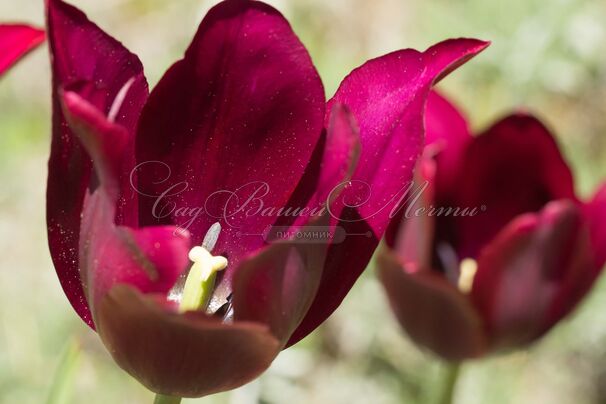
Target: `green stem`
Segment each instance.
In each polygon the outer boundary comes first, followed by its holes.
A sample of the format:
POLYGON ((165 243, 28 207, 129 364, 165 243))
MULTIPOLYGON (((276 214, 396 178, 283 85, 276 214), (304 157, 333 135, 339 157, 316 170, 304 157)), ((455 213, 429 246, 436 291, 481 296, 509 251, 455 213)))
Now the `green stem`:
POLYGON ((69 341, 58 368, 55 374, 51 390, 46 403, 49 404, 60 404, 72 402, 73 387, 76 377, 81 359, 81 350, 79 342, 74 339, 69 341))
POLYGON ((180 404, 181 402, 181 398, 179 397, 165 396, 166 395, 157 394, 155 397, 154 404, 180 404))
POLYGON ((438 404, 454 404, 454 394, 456 389, 456 385, 460 374, 461 365, 458 363, 448 365, 444 379, 443 387, 438 404))

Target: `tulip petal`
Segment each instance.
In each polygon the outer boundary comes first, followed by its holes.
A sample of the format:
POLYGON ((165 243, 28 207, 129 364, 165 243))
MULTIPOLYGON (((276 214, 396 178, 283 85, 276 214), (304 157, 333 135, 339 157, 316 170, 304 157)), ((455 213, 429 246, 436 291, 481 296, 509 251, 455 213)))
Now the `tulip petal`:
POLYGON ((380 238, 388 224, 390 212, 397 204, 398 193, 402 190, 402 186, 411 180, 414 167, 424 145, 424 109, 432 85, 445 74, 477 54, 489 45, 485 42, 468 39, 443 41, 422 53, 410 49, 396 52, 370 61, 350 74, 343 82, 329 105, 338 102, 348 106, 359 123, 361 143, 363 152, 353 178, 356 181, 363 181, 371 187, 372 197, 358 210, 371 226, 376 236, 380 238), (388 209, 384 209, 386 203, 390 205, 388 209))
POLYGON ((98 304, 116 284, 127 284, 144 293, 156 293, 166 295, 189 264, 188 255, 191 245, 188 235, 179 231, 173 226, 159 226, 134 229, 124 226, 114 226, 115 202, 111 200, 102 188, 85 200, 80 237, 80 265, 88 303, 96 324, 98 316, 98 304))
POLYGON ((354 71, 344 80, 335 96, 328 104, 329 111, 336 102, 348 106, 359 124, 361 148, 362 152, 352 181, 361 186, 363 196, 354 189, 342 195, 360 202, 358 208, 344 208, 340 216, 340 224, 349 235, 343 243, 331 246, 328 253, 320 289, 308 315, 289 342, 291 344, 306 336, 327 318, 340 304, 357 279, 366 267, 393 214, 403 191, 410 185, 414 167, 424 145, 424 113, 426 100, 433 84, 457 67, 486 48, 489 43, 468 39, 458 39, 442 42, 421 53, 414 50, 402 50, 370 61, 354 71))
POLYGON ((116 199, 119 197, 119 178, 121 167, 124 161, 129 135, 125 128, 120 125, 109 122, 105 116, 91 104, 76 93, 68 91, 62 94, 61 101, 63 108, 63 114, 72 131, 78 138, 90 156, 96 168, 96 173, 102 186, 116 199))
POLYGON ((439 262, 443 274, 433 268, 434 248, 435 217, 422 210, 435 205, 436 160, 430 145, 419 160, 415 172, 415 186, 411 192, 414 196, 408 203, 400 221, 393 221, 385 237, 386 244, 379 250, 377 263, 379 270, 379 277, 385 287, 394 312, 403 327, 415 342, 428 348, 438 355, 448 360, 455 361, 477 357, 483 354, 486 348, 486 341, 481 320, 467 298, 456 289, 459 262, 452 262, 451 268, 446 268, 448 262, 439 262))
POLYGON ((481 319, 467 298, 442 276, 429 272, 407 272, 395 255, 386 247, 377 254, 377 263, 379 270, 379 278, 387 292, 391 306, 399 322, 414 341, 420 345, 426 347, 443 358, 452 361, 459 361, 480 356, 486 351, 486 342, 481 319))
POLYGON ((456 191, 451 202, 453 207, 477 209, 479 213, 475 216, 446 217, 451 224, 439 223, 440 227, 450 227, 452 231, 450 239, 442 240, 451 244, 458 251, 460 260, 466 257, 476 258, 481 247, 488 243, 500 230, 516 216, 525 213, 538 211, 549 201, 560 199, 575 199, 572 174, 548 129, 537 119, 529 115, 517 114, 503 119, 470 143, 460 161, 456 191))
POLYGON ((569 200, 550 202, 540 213, 521 215, 502 230, 492 243, 484 248, 478 260, 478 268, 471 292, 472 300, 484 319, 492 348, 504 349, 528 343, 540 336, 571 310, 590 287, 596 273, 590 250, 588 233, 578 206, 569 200))
MULTIPOLYGON (((109 115, 112 106, 120 92, 129 81, 133 81, 121 104, 121 108, 117 111, 115 121, 125 127, 131 135, 137 123, 141 109, 147 98, 148 88, 143 72, 143 67, 139 59, 121 44, 88 19, 80 10, 60 0, 47 0, 47 27, 52 59, 54 101, 57 102, 57 90, 74 86, 90 86, 89 91, 94 91, 95 95, 93 104, 105 115, 109 115)), ((61 117, 61 113, 56 113, 53 120, 58 121, 61 117)))
POLYGON ((117 41, 106 34, 77 9, 59 0, 47 0, 47 29, 52 59, 53 81, 53 130, 47 192, 47 218, 49 245, 54 264, 63 289, 72 305, 85 322, 92 326, 93 322, 82 289, 78 264, 78 251, 80 227, 80 217, 85 194, 91 180, 91 163, 89 157, 67 124, 60 104, 59 93, 62 88, 81 89, 88 100, 105 115, 109 114, 112 105, 126 83, 132 80, 128 93, 122 101, 120 110, 116 114, 116 122, 125 127, 131 137, 141 108, 147 97, 147 86, 140 61, 117 41))
POLYGON ((171 67, 152 93, 142 115, 137 140, 137 159, 139 164, 153 161, 162 163, 142 171, 139 176, 140 191, 148 195, 157 196, 177 185, 161 202, 169 212, 159 215, 154 208, 157 198, 142 198, 140 213, 143 225, 169 223, 188 227, 195 243, 200 243, 213 222, 222 222, 222 232, 215 249, 216 253, 229 257, 230 265, 224 274, 222 284, 228 284, 240 259, 264 245, 261 233, 276 220, 275 216, 262 214, 261 208, 281 208, 286 204, 302 176, 323 129, 325 102, 322 84, 307 52, 286 21, 278 11, 263 3, 251 1, 228 0, 220 3, 207 14, 184 58, 171 67), (193 220, 183 217, 182 211, 188 209, 202 208, 206 211, 193 220), (227 193, 236 193, 240 198, 225 209, 227 193), (170 169, 170 179, 165 173, 170 169), (254 192, 260 189, 263 195, 254 192))
POLYGON ((426 146, 436 144, 440 144, 440 149, 456 147, 460 144, 464 144, 472 138, 466 118, 462 114, 449 100, 436 90, 432 90, 428 97, 425 115, 426 133, 426 146))
POLYGON ((453 104, 447 99, 434 90, 429 94, 425 116, 426 128, 426 145, 437 153, 436 159, 439 167, 436 177, 436 185, 438 206, 448 206, 448 199, 450 194, 456 191, 457 184, 456 175, 464 149, 473 138, 472 137, 466 120, 453 104))
POLYGON ((339 218, 336 212, 340 212, 341 208, 335 205, 344 202, 339 197, 349 182, 358 163, 361 150, 359 131, 355 118, 347 106, 337 104, 333 104, 327 131, 328 135, 317 186, 311 189, 315 190, 311 203, 312 207, 321 204, 325 204, 334 222, 339 218))
POLYGON ((44 41, 45 37, 44 31, 22 24, 0 24, 0 75, 7 71, 14 64, 29 52, 34 49, 44 41))
POLYGON ((595 257, 596 269, 601 271, 606 261, 606 184, 603 184, 590 202, 585 205, 585 212, 591 235, 592 245, 595 257))
MULTIPOLYGON (((346 188, 356 166, 360 155, 359 131, 355 119, 348 108, 340 104, 335 104, 332 109, 327 129, 319 141, 302 178, 297 186, 285 208, 294 210, 304 208, 310 209, 314 212, 319 208, 327 208, 331 218, 331 224, 335 224, 342 207, 343 200, 339 197, 346 188)), ((277 226, 303 225, 310 220, 309 215, 298 214, 300 215, 286 215, 279 217, 275 224, 277 226)))
POLYGON ((431 270, 433 254, 435 225, 435 217, 427 212, 428 207, 435 205, 435 190, 436 164, 431 146, 425 148, 424 153, 418 161, 414 176, 414 181, 410 190, 410 198, 407 203, 406 209, 402 209, 401 214, 394 218, 387 231, 384 240, 409 270, 431 270))
POLYGON ((225 324, 200 312, 189 312, 183 315, 172 313, 158 304, 151 296, 146 296, 127 286, 115 286, 99 305, 97 320, 99 334, 118 365, 152 391, 162 394, 183 397, 199 397, 236 388, 252 380, 267 369, 279 351, 279 344, 265 326, 252 323, 241 323, 225 324))
POLYGON ((233 283, 233 304, 236 319, 263 323, 269 326, 273 334, 285 344, 305 316, 316 295, 322 275, 327 248, 330 242, 340 242, 339 229, 335 228, 336 219, 330 216, 331 204, 338 201, 338 194, 341 190, 340 184, 346 183, 355 168, 359 154, 359 141, 357 127, 349 110, 345 107, 337 104, 332 111, 325 141, 319 143, 323 148, 323 155, 316 152, 288 206, 296 207, 305 206, 314 207, 327 205, 328 209, 319 217, 299 216, 288 227, 283 220, 278 225, 291 231, 310 232, 311 236, 277 242, 245 260, 237 270, 233 283), (310 198, 308 194, 309 189, 316 191, 310 198), (312 233, 318 232, 318 238, 312 233))
POLYGON ((134 229, 124 226, 116 226, 115 222, 119 189, 118 175, 125 160, 123 153, 127 152, 128 136, 126 129, 119 125, 108 121, 99 110, 75 93, 67 92, 61 98, 65 118, 93 161, 97 177, 101 180, 94 193, 85 198, 80 229, 79 262, 81 281, 85 288, 89 306, 95 318, 95 306, 114 285, 121 283, 132 285, 144 293, 167 293, 189 264, 188 253, 191 247, 188 235, 171 226, 134 229))
MULTIPOLYGON (((318 290, 328 243, 329 239, 323 242, 319 240, 298 240, 275 243, 251 258, 244 260, 238 269, 233 281, 233 301, 235 321, 250 321, 268 325, 273 335, 284 345, 305 316, 318 290)), ((324 229, 328 229, 328 216, 312 221, 312 225, 324 229)), ((303 227, 300 231, 307 231, 308 227, 303 227)))

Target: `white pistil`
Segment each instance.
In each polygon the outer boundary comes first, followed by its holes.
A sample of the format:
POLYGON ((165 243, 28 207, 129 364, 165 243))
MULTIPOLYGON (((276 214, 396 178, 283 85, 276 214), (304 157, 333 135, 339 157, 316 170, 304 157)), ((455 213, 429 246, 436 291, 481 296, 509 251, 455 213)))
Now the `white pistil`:
POLYGON ((201 277, 201 281, 204 282, 208 280, 213 274, 226 268, 228 263, 227 259, 222 256, 213 256, 209 251, 202 247, 194 247, 189 253, 189 259, 194 263, 192 269, 199 266, 199 272, 201 277))
POLYGON ((464 293, 468 293, 471 291, 476 273, 478 268, 477 261, 470 258, 466 258, 461 261, 460 266, 460 273, 458 281, 458 289, 464 293))
POLYGON ((227 267, 228 263, 227 259, 222 256, 213 256, 205 246, 213 247, 217 240, 220 229, 220 225, 214 224, 207 234, 203 246, 198 246, 193 248, 188 255, 193 264, 186 279, 179 307, 180 312, 198 310, 205 310, 214 289, 217 272, 223 270, 227 267), (210 239, 210 243, 206 242, 210 239))

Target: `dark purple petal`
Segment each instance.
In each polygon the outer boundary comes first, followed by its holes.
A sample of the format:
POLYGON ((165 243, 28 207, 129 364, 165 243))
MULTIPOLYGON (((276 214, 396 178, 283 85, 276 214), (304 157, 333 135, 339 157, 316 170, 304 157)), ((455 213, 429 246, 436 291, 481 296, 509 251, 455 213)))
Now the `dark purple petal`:
POLYGON ((411 199, 406 208, 402 210, 402 215, 396 220, 394 219, 385 237, 385 241, 407 268, 415 268, 415 271, 431 270, 434 244, 435 217, 427 213, 427 208, 434 205, 435 191, 436 163, 429 146, 418 161, 413 186, 410 190, 411 199))
POLYGON ((124 226, 116 226, 115 221, 118 200, 120 193, 119 175, 127 148, 129 135, 124 127, 108 121, 99 110, 76 94, 67 92, 61 98, 65 118, 88 153, 92 157, 99 185, 92 195, 87 194, 84 204, 80 229, 79 263, 81 279, 89 306, 95 318, 95 306, 115 284, 128 284, 145 293, 167 293, 189 264, 188 253, 191 247, 188 235, 178 231, 174 226, 154 227, 135 229, 124 226))
POLYGON ((540 336, 571 310, 586 292, 595 278, 595 270, 590 249, 587 229, 578 206, 569 200, 550 202, 539 214, 530 213, 520 216, 502 230, 494 240, 482 250, 478 262, 478 268, 471 292, 472 300, 484 319, 492 348, 499 349, 509 348, 528 343, 540 336))
POLYGON ((154 90, 143 112, 137 139, 137 162, 161 161, 160 165, 142 167, 139 176, 139 189, 147 195, 159 195, 174 185, 173 195, 163 199, 162 206, 165 210, 154 216, 154 204, 158 198, 142 198, 140 214, 143 224, 171 223, 184 226, 192 218, 180 216, 184 208, 206 209, 188 227, 195 243, 200 243, 212 223, 220 221, 223 229, 214 252, 228 257, 230 265, 223 277, 222 286, 228 285, 240 258, 265 245, 260 234, 275 221, 275 216, 260 214, 261 202, 257 197, 245 204, 253 194, 262 199, 263 208, 281 208, 287 203, 305 170, 323 129, 325 102, 322 84, 307 52, 281 14, 270 6, 254 1, 228 0, 220 3, 207 14, 183 60, 173 65, 154 90), (239 205, 233 198, 225 219, 226 192, 235 192, 239 190, 239 205), (252 192, 260 187, 261 194, 252 192))
POLYGON ((29 52, 34 49, 44 41, 45 35, 44 31, 22 24, 0 24, 0 76, 25 55, 29 52))
MULTIPOLYGON (((141 109, 147 98, 148 92, 147 84, 143 72, 143 67, 137 56, 128 51, 121 43, 107 34, 76 8, 60 0, 47 0, 47 28, 50 45, 53 76, 53 86, 54 92, 62 88, 73 88, 87 86, 90 97, 95 99, 93 103, 104 115, 109 115, 111 107, 119 93, 129 81, 133 81, 116 115, 115 121, 123 126, 132 134, 137 123, 141 109)), ((58 101, 55 93, 53 100, 58 101)), ((62 118, 60 114, 54 118, 62 118)))
POLYGON ((446 98, 437 91, 433 89, 428 96, 425 115, 426 135, 426 146, 438 144, 440 149, 456 147, 457 144, 465 143, 471 139, 471 135, 469 129, 466 119, 456 107, 446 98))
POLYGON ((96 175, 101 185, 105 187, 111 197, 115 199, 119 197, 120 186, 119 181, 120 172, 125 156, 129 139, 129 134, 123 126, 111 122, 95 107, 76 93, 67 91, 60 94, 63 108, 63 114, 72 132, 78 139, 91 158, 96 168, 96 175))
POLYGON ((436 158, 439 168, 436 178, 436 188, 439 192, 437 196, 438 203, 447 203, 450 193, 456 192, 457 182, 456 177, 463 151, 472 139, 466 119, 461 114, 453 104, 447 99, 434 90, 430 94, 428 98, 425 118, 426 128, 426 145, 437 154, 436 158))
POLYGON ((476 257, 482 247, 492 239, 507 223, 520 214, 538 211, 550 201, 558 199, 575 199, 572 175, 553 138, 549 131, 542 123, 532 116, 517 114, 503 119, 470 143, 461 159, 456 186, 456 193, 450 202, 452 207, 478 209, 478 214, 473 217, 468 216, 450 217, 445 219, 449 224, 441 223, 437 226, 447 226, 454 230, 448 239, 442 240, 453 245, 459 254, 459 258, 476 257))
POLYGON ((424 146, 424 112, 426 101, 432 85, 437 79, 485 49, 489 44, 478 40, 461 39, 446 41, 436 45, 421 53, 410 49, 396 52, 370 61, 350 74, 343 82, 329 105, 337 102, 348 106, 359 123, 362 152, 353 180, 366 182, 371 188, 371 199, 357 210, 366 219, 379 239, 389 222, 390 209, 397 204, 390 199, 396 198, 403 185, 411 180, 414 166, 424 146), (383 209, 391 200, 390 208, 383 209))
POLYGON ((357 168, 352 178, 354 186, 344 192, 343 197, 349 199, 350 205, 360 204, 357 208, 344 208, 340 216, 342 226, 349 235, 345 242, 330 247, 319 292, 308 315, 289 342, 294 343, 312 331, 336 309, 367 265, 391 218, 392 211, 397 205, 401 192, 410 182, 415 164, 424 146, 424 113, 426 101, 432 85, 446 74, 489 46, 486 42, 468 39, 459 39, 442 42, 422 53, 412 50, 399 51, 368 62, 354 71, 344 80, 335 96, 329 103, 329 109, 336 103, 347 105, 359 124, 362 151, 357 168), (361 197, 358 191, 360 186, 368 192, 361 197))
POLYGON ((348 107, 337 103, 333 105, 330 115, 327 130, 328 134, 317 185, 313 197, 308 204, 311 208, 323 204, 328 208, 334 224, 342 207, 336 206, 344 201, 339 197, 344 190, 358 163, 361 151, 359 131, 355 118, 348 107))
POLYGON ((118 365, 152 391, 163 394, 184 397, 198 397, 229 390, 240 386, 254 379, 266 369, 279 352, 279 343, 265 326, 252 323, 241 323, 225 324, 200 312, 188 312, 183 315, 172 313, 155 301, 152 296, 144 296, 128 286, 115 286, 99 304, 96 321, 100 336, 118 365))
POLYGON ((147 97, 147 88, 141 64, 137 57, 87 19, 85 15, 75 8, 59 0, 47 0, 47 28, 50 45, 53 76, 53 130, 47 192, 47 218, 49 245, 55 267, 65 293, 78 314, 92 327, 93 323, 82 289, 78 264, 78 251, 81 213, 84 196, 91 180, 91 164, 90 159, 66 122, 60 105, 59 92, 64 88, 75 90, 82 94, 105 115, 109 114, 112 104, 127 82, 133 80, 119 110, 115 110, 116 122, 124 126, 131 137, 141 108, 147 97))
MULTIPOLYGON (((337 104, 333 109, 325 140, 320 143, 323 147, 323 154, 312 160, 293 196, 301 197, 291 200, 292 207, 306 206, 311 208, 327 205, 329 209, 319 217, 301 216, 295 219, 290 230, 308 232, 310 236, 277 242, 245 260, 237 270, 233 283, 233 306, 236 320, 252 321, 267 324, 276 337, 285 344, 305 316, 316 295, 322 275, 328 243, 341 241, 342 235, 334 225, 336 221, 330 215, 331 203, 337 204, 340 185, 348 181, 355 167, 359 154, 359 142, 357 126, 347 108, 337 104), (315 193, 310 197, 306 196, 309 189, 315 189, 315 193), (314 231, 320 235, 315 237, 314 231)), ((280 223, 281 228, 290 228, 284 223, 280 223)))
MULTIPOLYGON (((360 153, 359 132, 355 119, 347 107, 336 103, 332 109, 327 128, 319 141, 300 181, 285 208, 301 212, 302 207, 314 212, 319 208, 327 207, 331 218, 331 224, 334 225, 341 209, 343 200, 339 197, 346 187, 358 162, 360 153)), ((278 226, 302 225, 309 221, 309 214, 303 215, 286 215, 279 217, 274 225, 278 226)))
MULTIPOLYGON (((386 236, 386 246, 378 253, 378 263, 380 278, 387 292, 393 310, 401 324, 415 342, 448 360, 458 361, 479 356, 486 350, 485 337, 480 319, 467 298, 455 288, 456 279, 450 279, 433 268, 435 218, 423 210, 434 204, 436 165, 430 146, 426 148, 424 154, 419 161, 415 173, 414 197, 409 203, 400 222, 394 221, 386 236), (387 237, 391 232, 391 227, 397 227, 393 232, 395 236, 387 237)), ((451 263, 458 267, 458 262, 451 263)))
POLYGON ((455 361, 481 356, 486 351, 486 341, 481 320, 477 313, 467 298, 442 276, 429 272, 407 273, 398 259, 390 250, 384 249, 378 253, 377 263, 379 270, 379 277, 388 295, 392 309, 401 325, 415 342, 448 360, 455 361))
POLYGON ((129 285, 144 293, 157 293, 165 296, 189 264, 188 255, 191 245, 188 235, 179 231, 173 226, 160 226, 137 229, 114 225, 115 202, 111 200, 103 189, 99 189, 85 201, 80 237, 80 265, 88 303, 96 324, 98 315, 98 304, 115 285, 122 284, 129 285))
POLYGON ((585 205, 585 213, 591 234, 592 247, 595 257, 596 269, 601 271, 601 270, 606 262, 606 184, 603 184, 590 202, 585 205))
MULTIPOLYGON (((287 242, 277 242, 263 250, 254 257, 244 260, 237 270, 233 283, 233 296, 234 316, 236 321, 249 321, 268 325, 272 333, 284 345, 305 316, 318 290, 327 249, 328 240, 323 243, 295 240, 287 242)), ((328 216, 310 222, 311 227, 302 227, 301 231, 316 231, 328 228, 328 216)))

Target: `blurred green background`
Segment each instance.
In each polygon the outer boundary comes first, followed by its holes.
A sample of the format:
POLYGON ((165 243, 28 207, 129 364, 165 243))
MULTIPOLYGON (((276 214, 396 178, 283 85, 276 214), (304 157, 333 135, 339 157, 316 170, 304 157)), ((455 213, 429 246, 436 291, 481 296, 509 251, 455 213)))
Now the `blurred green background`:
MULTIPOLYGON (((474 129, 479 130, 512 109, 527 108, 539 114, 556 133, 575 172, 580 195, 588 196, 606 174, 606 2, 599 0, 457 0, 284 0, 269 1, 286 15, 311 52, 331 96, 344 75, 369 58, 404 47, 423 49, 447 37, 470 36, 493 41, 492 47, 442 82, 439 87, 465 110, 474 129)), ((44 217, 44 197, 50 121, 49 69, 46 48, 35 52, 0 81, 0 403, 45 403, 52 389, 58 403, 151 403, 152 395, 114 365, 97 338, 75 315, 60 289, 47 250, 44 217), (71 384, 52 387, 63 356, 74 366, 61 367, 71 384), (73 342, 80 353, 74 354, 73 342)), ((371 268, 360 280, 342 306, 324 326, 300 344, 282 353, 268 372, 256 382, 233 392, 183 403, 284 404, 428 403, 438 395, 446 367, 433 357, 414 348, 395 323, 371 268)), ((530 350, 464 365, 456 394, 457 404, 542 403, 606 403, 606 279, 602 279, 579 309, 530 350)), ((152 86, 182 53, 206 10, 217 1, 199 0, 74 0, 92 19, 141 57, 152 86)), ((43 0, 0 0, 0 20, 43 23, 43 0)))

